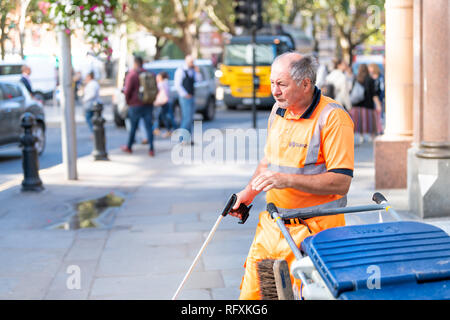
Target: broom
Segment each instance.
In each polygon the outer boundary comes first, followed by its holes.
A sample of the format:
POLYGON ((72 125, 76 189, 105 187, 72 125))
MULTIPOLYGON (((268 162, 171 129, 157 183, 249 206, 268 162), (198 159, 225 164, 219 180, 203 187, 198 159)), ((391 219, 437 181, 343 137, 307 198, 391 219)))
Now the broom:
POLYGON ((285 260, 264 259, 257 262, 257 268, 261 297, 262 300, 293 300, 294 298, 288 265, 285 260))

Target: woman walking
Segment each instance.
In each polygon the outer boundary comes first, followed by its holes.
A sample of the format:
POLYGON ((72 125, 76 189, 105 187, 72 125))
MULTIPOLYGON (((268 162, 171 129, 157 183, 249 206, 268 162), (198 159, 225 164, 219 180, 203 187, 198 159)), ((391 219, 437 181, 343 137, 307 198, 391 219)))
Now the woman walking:
POLYGON ((358 145, 365 141, 372 141, 373 137, 377 134, 377 112, 381 111, 381 105, 375 85, 375 82, 370 75, 366 64, 361 64, 359 67, 357 76, 353 84, 353 88, 351 94, 351 101, 353 106, 350 112, 355 125, 355 144, 358 145))
POLYGON ((159 119, 161 119, 163 123, 167 130, 163 137, 168 137, 171 135, 172 131, 176 129, 176 126, 173 113, 172 101, 170 96, 169 77, 167 72, 163 71, 157 75, 158 91, 159 89, 158 96, 155 102, 155 113, 154 130, 159 130, 159 119))

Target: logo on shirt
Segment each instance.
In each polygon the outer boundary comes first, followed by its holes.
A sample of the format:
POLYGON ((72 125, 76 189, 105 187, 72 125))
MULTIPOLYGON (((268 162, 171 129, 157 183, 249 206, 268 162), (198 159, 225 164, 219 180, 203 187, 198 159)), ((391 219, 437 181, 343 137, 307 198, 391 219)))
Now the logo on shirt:
POLYGON ((291 147, 306 148, 309 146, 306 144, 302 144, 295 142, 290 142, 288 146, 291 147))

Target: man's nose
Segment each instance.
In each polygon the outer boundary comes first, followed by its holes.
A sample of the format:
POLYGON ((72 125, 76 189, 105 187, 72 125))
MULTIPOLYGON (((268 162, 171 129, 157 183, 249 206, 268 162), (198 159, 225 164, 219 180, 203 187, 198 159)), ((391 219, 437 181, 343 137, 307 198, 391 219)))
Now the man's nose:
POLYGON ((275 85, 273 86, 272 87, 272 92, 273 96, 278 96, 282 94, 281 90, 280 90, 279 86, 275 85))

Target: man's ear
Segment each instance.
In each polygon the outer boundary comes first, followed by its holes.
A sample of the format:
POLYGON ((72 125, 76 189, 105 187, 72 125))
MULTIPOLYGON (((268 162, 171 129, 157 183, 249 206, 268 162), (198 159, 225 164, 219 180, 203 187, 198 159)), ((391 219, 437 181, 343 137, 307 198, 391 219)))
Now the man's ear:
POLYGON ((313 89, 314 85, 313 87, 312 82, 309 78, 307 78, 302 81, 302 87, 305 91, 309 91, 313 89))

